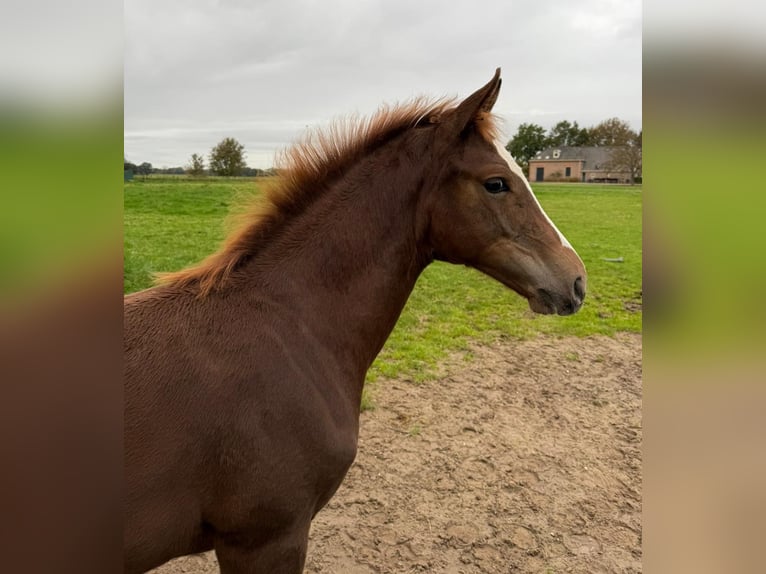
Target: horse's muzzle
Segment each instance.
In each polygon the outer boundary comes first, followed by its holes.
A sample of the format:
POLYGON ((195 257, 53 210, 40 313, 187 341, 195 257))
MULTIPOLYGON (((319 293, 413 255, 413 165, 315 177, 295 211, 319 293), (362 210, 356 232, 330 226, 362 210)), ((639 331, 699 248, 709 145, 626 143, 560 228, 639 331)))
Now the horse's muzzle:
POLYGON ((546 289, 538 289, 535 296, 529 298, 529 304, 531 309, 535 312, 542 314, 557 314, 563 316, 574 314, 581 308, 585 297, 585 283, 582 277, 577 277, 568 293, 564 294, 559 293, 546 289))

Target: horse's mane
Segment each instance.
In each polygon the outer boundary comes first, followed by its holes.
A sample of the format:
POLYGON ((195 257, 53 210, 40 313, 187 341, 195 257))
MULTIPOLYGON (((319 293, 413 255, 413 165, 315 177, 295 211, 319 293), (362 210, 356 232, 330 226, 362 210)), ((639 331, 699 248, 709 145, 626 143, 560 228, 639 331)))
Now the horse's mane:
MULTIPOLYGON (((368 118, 351 117, 337 120, 326 129, 309 131, 296 143, 281 153, 277 160, 280 175, 277 183, 266 188, 247 208, 239 218, 241 223, 226 239, 219 250, 194 266, 175 272, 156 274, 157 283, 175 287, 198 285, 200 297, 223 285, 231 274, 252 256, 277 227, 292 216, 301 212, 339 175, 364 156, 403 132, 419 125, 438 122, 445 114, 453 109, 454 99, 433 100, 421 97, 404 104, 393 106, 384 105, 368 118)), ((487 122, 481 122, 480 128, 486 139, 491 139, 495 128, 491 116, 487 114, 487 122)))

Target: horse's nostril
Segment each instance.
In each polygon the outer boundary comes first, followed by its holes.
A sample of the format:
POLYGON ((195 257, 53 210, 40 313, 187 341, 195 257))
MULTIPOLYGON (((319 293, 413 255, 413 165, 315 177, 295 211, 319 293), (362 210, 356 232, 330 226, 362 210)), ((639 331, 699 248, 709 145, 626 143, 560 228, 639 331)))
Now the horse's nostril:
POLYGON ((585 294, 584 287, 584 283, 581 277, 577 277, 574 283, 574 293, 576 298, 579 302, 583 301, 585 294))

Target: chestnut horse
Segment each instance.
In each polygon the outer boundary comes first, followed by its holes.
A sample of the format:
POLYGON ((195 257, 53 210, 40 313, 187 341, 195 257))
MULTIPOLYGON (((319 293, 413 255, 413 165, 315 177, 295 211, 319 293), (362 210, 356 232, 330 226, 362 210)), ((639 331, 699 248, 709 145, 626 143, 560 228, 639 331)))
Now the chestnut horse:
POLYGON ((339 124, 327 132, 315 134, 287 151, 286 171, 243 227, 230 236, 219 251, 195 267, 165 276, 157 286, 125 297, 125 572, 141 573, 177 556, 215 549, 222 573, 300 573, 304 566, 311 520, 337 490, 356 455, 361 395, 366 372, 390 334, 421 272, 435 259, 470 266, 484 272, 528 299, 532 311, 568 315, 582 307, 587 276, 581 259, 542 210, 520 168, 498 141, 491 111, 501 86, 499 68, 490 82, 462 102, 416 100, 407 105, 383 108, 368 121, 339 124))

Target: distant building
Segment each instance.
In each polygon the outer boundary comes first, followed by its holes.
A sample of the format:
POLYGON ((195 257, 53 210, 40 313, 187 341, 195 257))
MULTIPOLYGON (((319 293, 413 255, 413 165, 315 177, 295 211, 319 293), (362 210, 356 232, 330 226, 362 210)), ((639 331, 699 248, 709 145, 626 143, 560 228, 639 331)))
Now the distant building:
POLYGON ((551 181, 567 181, 613 183, 630 183, 630 173, 623 171, 615 171, 610 169, 612 151, 616 148, 608 146, 590 146, 576 147, 562 146, 542 150, 529 160, 529 180, 534 182, 551 181))

